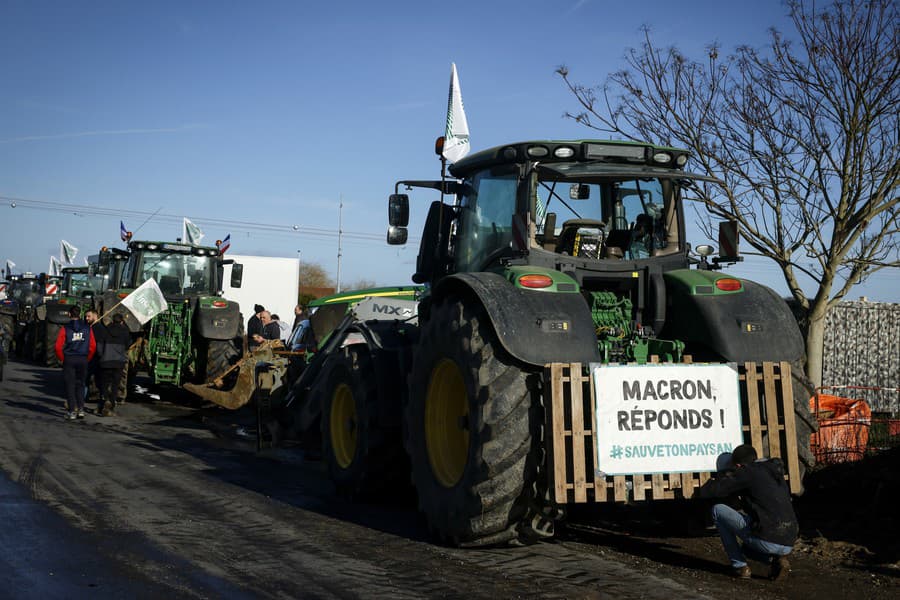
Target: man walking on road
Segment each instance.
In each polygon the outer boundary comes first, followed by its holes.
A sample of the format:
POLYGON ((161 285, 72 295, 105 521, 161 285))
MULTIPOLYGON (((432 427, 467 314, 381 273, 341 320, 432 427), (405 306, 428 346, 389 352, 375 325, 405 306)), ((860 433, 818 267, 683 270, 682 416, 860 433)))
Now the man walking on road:
POLYGON ((80 307, 74 306, 69 311, 71 321, 61 328, 55 344, 55 349, 57 357, 62 364, 67 400, 66 419, 84 418, 84 395, 88 364, 95 351, 95 341, 91 327, 81 319, 80 307))
POLYGON ((713 519, 718 530, 726 553, 730 560, 734 576, 743 579, 751 578, 751 570, 745 558, 750 557, 770 565, 770 579, 780 580, 787 576, 790 566, 786 557, 792 550, 798 534, 799 527, 791 502, 790 493, 784 477, 783 463, 778 458, 757 460, 757 452, 751 445, 743 444, 734 449, 731 461, 734 471, 718 478, 710 480, 697 490, 694 498, 724 498, 737 495, 741 501, 743 512, 738 511, 723 503, 713 506, 713 519), (739 545, 738 538, 743 541, 743 546, 739 545))
POLYGON ((95 337, 97 341, 97 348, 101 387, 101 397, 96 413, 101 416, 114 416, 117 403, 119 388, 122 379, 124 368, 128 361, 127 353, 131 340, 129 329, 124 323, 123 314, 117 313, 112 316, 112 324, 106 325, 100 320, 94 325, 95 337))

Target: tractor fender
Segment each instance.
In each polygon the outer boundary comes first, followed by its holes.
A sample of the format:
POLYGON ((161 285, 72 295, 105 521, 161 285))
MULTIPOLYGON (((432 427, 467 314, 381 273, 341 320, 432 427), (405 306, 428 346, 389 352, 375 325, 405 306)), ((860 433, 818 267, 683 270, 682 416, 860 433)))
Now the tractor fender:
POLYGON ((18 314, 18 303, 13 300, 4 300, 0 305, 0 314, 10 315, 16 317, 18 314))
POLYGON ((435 301, 452 294, 474 296, 484 307, 501 344, 508 353, 521 362, 540 367, 549 362, 597 362, 601 360, 590 310, 583 297, 577 293, 555 293, 515 288, 508 280, 496 273, 479 272, 475 273, 460 273, 442 278, 435 287, 433 297, 435 301))
POLYGON ((43 305, 44 311, 38 310, 38 318, 59 325, 66 325, 71 319, 69 312, 72 305, 66 304, 62 304, 59 302, 51 301, 43 305), (45 313, 42 318, 41 312, 45 313))
POLYGON ((217 340, 229 340, 239 336, 242 323, 239 303, 232 301, 227 301, 227 305, 223 307, 204 307, 201 303, 197 302, 197 309, 194 316, 197 331, 202 338, 217 340))
MULTIPOLYGON (((725 360, 737 362, 756 361, 795 361, 804 359, 804 341, 796 321, 787 303, 770 288, 748 280, 741 280, 743 288, 739 293, 720 295, 716 294, 702 295, 693 293, 675 281, 667 280, 668 304, 667 312, 669 316, 662 337, 681 340, 686 343, 689 353, 692 348, 703 347, 725 360)), ((701 360, 716 358, 700 356, 701 360)))

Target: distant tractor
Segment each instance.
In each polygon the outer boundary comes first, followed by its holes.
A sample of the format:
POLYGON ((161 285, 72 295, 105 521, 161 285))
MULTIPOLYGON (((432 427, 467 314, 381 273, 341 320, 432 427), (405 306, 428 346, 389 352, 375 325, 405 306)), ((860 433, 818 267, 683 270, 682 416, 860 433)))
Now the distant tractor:
POLYGON ((54 290, 48 285, 46 291, 54 291, 52 295, 46 296, 43 304, 36 310, 33 350, 34 359, 50 366, 58 366, 58 360, 55 354, 55 341, 60 329, 70 321, 70 311, 73 306, 79 306, 82 315, 88 310, 94 308, 94 299, 102 294, 105 288, 106 278, 97 272, 94 265, 78 267, 63 267, 61 278, 52 283, 54 290))
POLYGON ((7 295, 0 303, 0 327, 11 333, 15 352, 21 358, 32 358, 34 343, 35 328, 34 323, 36 312, 43 303, 47 278, 45 274, 36 275, 31 273, 9 275, 6 289, 7 295))
MULTIPOLYGON (((123 315, 134 339, 130 354, 130 370, 145 369, 155 384, 182 385, 187 382, 202 383, 217 378, 241 357, 243 346, 243 323, 238 304, 221 297, 224 259, 217 248, 179 243, 148 241, 131 241, 128 245, 128 255, 122 272, 121 285, 103 293, 98 309, 109 316, 118 312, 123 315), (168 309, 143 325, 120 303, 130 292, 152 277, 168 302, 168 309)), ((240 287, 242 272, 240 265, 233 265, 231 287, 240 287)))

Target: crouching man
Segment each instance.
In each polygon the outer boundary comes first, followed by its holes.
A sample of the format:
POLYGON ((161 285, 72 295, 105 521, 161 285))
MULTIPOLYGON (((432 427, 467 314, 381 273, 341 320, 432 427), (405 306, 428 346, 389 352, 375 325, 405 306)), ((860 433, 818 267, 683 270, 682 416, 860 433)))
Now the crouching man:
POLYGON ((783 463, 778 458, 757 460, 757 452, 752 446, 744 444, 734 449, 731 460, 733 471, 708 482, 699 489, 694 498, 724 498, 738 496, 742 508, 739 512, 724 502, 713 506, 713 519, 732 567, 734 576, 744 579, 751 578, 751 570, 747 562, 747 557, 770 565, 770 579, 782 580, 790 570, 787 556, 792 550, 797 538, 799 526, 791 501, 789 489, 785 480, 783 463))

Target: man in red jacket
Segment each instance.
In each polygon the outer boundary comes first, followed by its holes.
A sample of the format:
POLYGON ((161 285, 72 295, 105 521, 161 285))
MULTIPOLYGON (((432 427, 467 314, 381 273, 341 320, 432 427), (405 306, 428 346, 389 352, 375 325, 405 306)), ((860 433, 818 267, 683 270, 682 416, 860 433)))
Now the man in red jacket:
POLYGON ((61 328, 55 344, 55 349, 57 357, 62 364, 67 400, 65 419, 72 420, 79 418, 84 418, 84 395, 88 364, 94 355, 96 344, 91 327, 81 319, 80 307, 74 306, 69 311, 71 321, 61 328))

